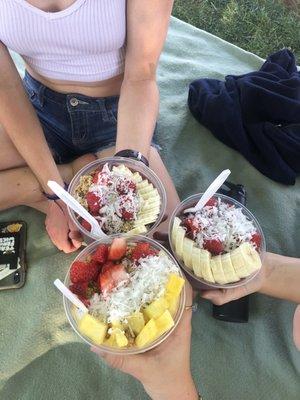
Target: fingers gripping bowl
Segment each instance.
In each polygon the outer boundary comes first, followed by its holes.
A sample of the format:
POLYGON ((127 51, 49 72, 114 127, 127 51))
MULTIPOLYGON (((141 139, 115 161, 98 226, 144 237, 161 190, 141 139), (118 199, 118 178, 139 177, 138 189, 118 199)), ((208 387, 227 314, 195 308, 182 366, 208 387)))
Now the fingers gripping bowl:
POLYGON ((247 208, 235 200, 227 196, 219 194, 214 195, 201 210, 195 213, 184 213, 184 210, 194 206, 203 194, 195 194, 182 202, 173 213, 170 222, 169 237, 171 248, 176 258, 185 272, 188 279, 194 288, 200 289, 237 287, 245 284, 255 276, 260 271, 263 256, 266 250, 265 239, 261 228, 257 220, 247 208))
MULTIPOLYGON (((118 157, 105 158, 94 161, 83 168, 75 175, 69 186, 69 193, 96 218, 103 231, 108 235, 123 233, 130 235, 139 234, 148 234, 154 230, 160 223, 164 215, 166 204, 166 195, 165 190, 160 180, 153 171, 140 162, 126 158, 118 157)), ((78 228, 90 242, 97 239, 90 231, 90 226, 86 221, 81 219, 73 210, 69 209, 69 213, 71 218, 78 228)))
POLYGON ((116 354, 134 354, 144 352, 156 346, 166 339, 176 327, 182 315, 185 304, 185 294, 184 281, 181 271, 174 258, 160 244, 149 238, 141 236, 126 238, 118 236, 105 241, 96 241, 91 244, 80 253, 70 267, 65 280, 65 285, 83 301, 88 309, 88 313, 82 314, 64 296, 64 306, 67 317, 72 327, 81 338, 90 345, 98 346, 102 350, 116 354))

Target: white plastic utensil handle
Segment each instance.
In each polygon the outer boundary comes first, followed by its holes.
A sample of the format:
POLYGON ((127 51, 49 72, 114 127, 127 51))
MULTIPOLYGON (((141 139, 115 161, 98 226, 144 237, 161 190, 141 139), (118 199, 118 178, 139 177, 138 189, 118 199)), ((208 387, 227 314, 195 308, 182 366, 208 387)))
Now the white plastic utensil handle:
POLYGON ((198 202, 194 207, 190 208, 184 210, 184 213, 195 212, 196 212, 202 209, 208 201, 217 191, 227 179, 231 172, 229 169, 225 169, 227 170, 222 171, 219 175, 211 184, 204 193, 198 202))
POLYGON ((48 181, 47 184, 52 191, 68 206, 72 209, 77 213, 91 225, 92 229, 92 233, 93 233, 99 236, 99 238, 103 238, 103 237, 107 238, 107 235, 103 232, 98 223, 96 219, 72 196, 62 187, 58 183, 54 181, 48 181))
POLYGON ((84 304, 78 299, 76 295, 71 292, 59 279, 57 279, 54 281, 54 285, 59 289, 62 294, 66 297, 78 308, 83 312, 88 312, 88 310, 84 304))

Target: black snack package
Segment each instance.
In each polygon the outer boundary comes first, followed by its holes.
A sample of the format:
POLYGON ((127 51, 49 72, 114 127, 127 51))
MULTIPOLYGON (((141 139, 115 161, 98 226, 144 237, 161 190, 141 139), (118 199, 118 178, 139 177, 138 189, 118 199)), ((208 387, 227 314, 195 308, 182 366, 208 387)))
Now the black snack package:
POLYGON ((11 222, 4 222, 0 223, 0 290, 18 288, 22 287, 25 283, 26 271, 26 223, 22 221, 15 221, 11 222))

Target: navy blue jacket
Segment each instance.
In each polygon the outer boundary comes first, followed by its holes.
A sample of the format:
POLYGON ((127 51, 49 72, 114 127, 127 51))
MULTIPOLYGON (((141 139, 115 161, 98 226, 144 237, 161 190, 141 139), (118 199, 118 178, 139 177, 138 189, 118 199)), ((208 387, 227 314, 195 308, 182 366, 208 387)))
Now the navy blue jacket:
POLYGON ((300 174, 300 74, 297 69, 294 55, 289 50, 285 49, 269 56, 259 71, 252 72, 241 76, 226 76, 225 82, 213 79, 201 79, 193 81, 190 85, 188 101, 189 108, 196 119, 205 126, 221 141, 241 153, 251 164, 268 177, 278 182, 286 184, 295 184, 296 176, 300 174))

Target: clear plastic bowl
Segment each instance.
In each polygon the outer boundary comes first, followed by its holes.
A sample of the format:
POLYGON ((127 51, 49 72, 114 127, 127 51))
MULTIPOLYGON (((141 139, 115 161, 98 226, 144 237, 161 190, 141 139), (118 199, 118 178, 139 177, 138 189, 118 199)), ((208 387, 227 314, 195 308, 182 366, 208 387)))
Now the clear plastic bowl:
MULTIPOLYGON (((74 197, 75 189, 78 185, 81 176, 89 174, 98 168, 104 166, 107 162, 109 168, 123 164, 133 172, 138 172, 143 178, 148 180, 158 191, 161 201, 160 208, 160 212, 155 223, 145 226, 148 230, 146 234, 147 236, 156 229, 161 222, 165 212, 166 206, 166 194, 164 186, 156 174, 149 168, 142 163, 129 158, 119 157, 110 157, 96 160, 82 168, 73 178, 69 186, 68 192, 74 197)), ((86 243, 90 243, 98 238, 85 229, 80 223, 78 219, 78 215, 71 209, 68 206, 68 211, 71 218, 82 234, 86 243)))
MULTIPOLYGON (((76 312, 75 306, 63 295, 63 302, 66 315, 70 324, 74 330, 85 342, 91 346, 95 346, 104 351, 111 354, 116 354, 123 355, 127 354, 129 355, 142 353, 150 350, 158 346, 169 337, 178 324, 182 316, 185 307, 186 297, 185 287, 184 286, 180 296, 177 312, 173 318, 174 320, 174 326, 168 331, 152 342, 148 345, 142 348, 133 347, 120 349, 104 345, 96 346, 89 338, 85 336, 78 330, 77 325, 75 312, 76 312)), ((175 258, 159 243, 147 237, 138 235, 135 235, 131 237, 126 237, 127 244, 133 244, 141 242, 146 242, 159 251, 164 251, 173 262, 174 264, 178 266, 179 276, 184 277, 175 258)), ((84 261, 88 255, 94 252, 98 245, 102 243, 109 244, 112 242, 113 236, 107 240, 101 240, 95 241, 88 246, 82 251, 78 255, 73 262, 76 261, 84 261)), ((65 278, 64 284, 69 288, 70 282, 70 267, 65 278)), ((114 237, 120 237, 123 235, 115 235, 114 237)))
MULTIPOLYGON (((175 217, 182 219, 183 211, 188 208, 195 206, 203 193, 199 193, 193 195, 182 201, 174 211, 171 217, 169 227, 169 241, 171 249, 173 253, 179 264, 184 271, 187 278, 191 284, 193 288, 200 290, 211 289, 213 288, 224 289, 232 288, 242 286, 244 285, 254 278, 260 271, 260 270, 255 271, 254 273, 245 278, 241 279, 237 282, 226 284, 221 284, 208 282, 203 279, 198 277, 187 267, 185 265, 182 259, 177 256, 175 249, 172 243, 171 236, 172 229, 175 217)), ((222 194, 217 193, 212 198, 220 198, 227 203, 232 204, 236 207, 241 209, 248 219, 253 221, 256 229, 261 237, 261 244, 259 252, 262 261, 266 250, 266 244, 264 235, 259 223, 252 213, 243 205, 239 202, 232 198, 222 194)))

